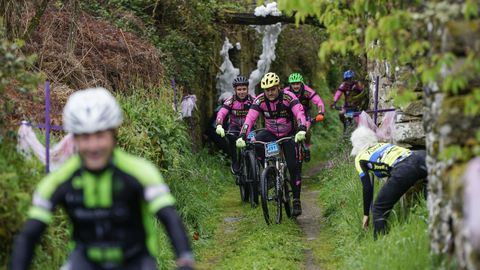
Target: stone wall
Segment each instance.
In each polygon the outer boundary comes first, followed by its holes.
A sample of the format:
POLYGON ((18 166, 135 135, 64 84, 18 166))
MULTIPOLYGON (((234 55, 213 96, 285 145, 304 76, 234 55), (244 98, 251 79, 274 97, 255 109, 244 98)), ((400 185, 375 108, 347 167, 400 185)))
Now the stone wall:
MULTIPOLYGON (((369 61, 368 66, 368 72, 370 79, 369 90, 369 108, 373 109, 374 105, 376 86, 376 78, 379 77, 378 98, 378 109, 386 109, 394 107, 393 100, 397 92, 396 89, 402 87, 407 83, 401 78, 405 78, 412 70, 404 68, 393 68, 385 61, 369 61)), ((393 135, 393 142, 406 147, 421 148, 425 147, 425 134, 422 119, 424 108, 423 102, 419 94, 420 99, 412 103, 407 107, 402 110, 397 107, 397 112, 395 128, 393 135)))
MULTIPOLYGON (((480 88, 480 77, 470 79, 467 86, 455 94, 442 91, 439 86, 447 75, 456 73, 465 61, 468 53, 475 52, 477 60, 480 56, 480 20, 464 21, 464 16, 460 13, 462 4, 445 1, 431 5, 432 12, 425 16, 426 20, 432 19, 431 14, 437 14, 431 22, 435 31, 431 31, 432 54, 439 53, 453 53, 456 57, 452 70, 443 67, 441 78, 436 82, 416 89, 421 97, 406 108, 397 110, 396 126, 393 139, 395 143, 416 147, 426 146, 429 188, 428 202, 429 212, 429 230, 432 252, 441 256, 456 269, 480 269, 480 250, 473 248, 468 232, 465 228, 463 203, 464 181, 463 175, 467 164, 475 154, 475 148, 480 146, 480 142, 474 135, 480 129, 480 116, 465 116, 465 103, 476 88, 480 88), (444 16, 440 13, 441 9, 448 14, 444 16)), ((391 67, 386 62, 370 61, 367 67, 371 81, 370 90, 370 108, 374 108, 375 80, 376 76, 380 76, 379 91, 379 109, 391 108, 396 87, 403 86, 411 70, 391 67)))
MULTIPOLYGON (((473 249, 464 226, 463 201, 464 180, 463 176, 466 165, 471 157, 473 147, 479 143, 475 138, 475 132, 480 126, 480 117, 469 117, 464 114, 465 101, 474 88, 479 86, 478 81, 471 80, 466 88, 457 96, 440 91, 436 83, 425 87, 425 98, 427 109, 425 115, 425 122, 427 146, 427 164, 429 175, 429 209, 430 217, 429 228, 431 239, 431 247, 433 252, 438 254, 454 256, 460 269, 480 269, 480 251, 473 249), (459 155, 449 157, 444 155, 452 146, 461 149, 459 155)), ((457 59, 454 67, 460 66, 465 60, 465 51, 455 49, 461 42, 464 49, 480 51, 480 44, 475 44, 471 47, 462 42, 466 40, 480 40, 480 19, 474 23, 466 23, 461 21, 451 22, 443 29, 442 41, 443 41, 442 51, 455 52, 457 59), (461 32, 451 30, 456 28, 462 28, 461 32)), ((453 68, 444 72, 444 76, 458 71, 453 68)))

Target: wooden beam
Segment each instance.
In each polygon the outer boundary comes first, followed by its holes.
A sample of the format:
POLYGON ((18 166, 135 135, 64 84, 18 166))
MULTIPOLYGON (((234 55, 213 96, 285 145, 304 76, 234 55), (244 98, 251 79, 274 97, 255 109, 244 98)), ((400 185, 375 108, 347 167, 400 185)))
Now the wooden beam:
MULTIPOLYGON (((269 15, 265 17, 261 16, 256 16, 251 13, 239 13, 224 11, 225 12, 218 13, 215 20, 220 23, 230 24, 247 25, 268 25, 275 24, 279 22, 285 24, 291 24, 295 23, 295 16, 286 16, 285 15, 279 16, 273 16, 269 15)), ((322 28, 325 27, 314 17, 308 17, 300 24, 307 24, 322 28)))

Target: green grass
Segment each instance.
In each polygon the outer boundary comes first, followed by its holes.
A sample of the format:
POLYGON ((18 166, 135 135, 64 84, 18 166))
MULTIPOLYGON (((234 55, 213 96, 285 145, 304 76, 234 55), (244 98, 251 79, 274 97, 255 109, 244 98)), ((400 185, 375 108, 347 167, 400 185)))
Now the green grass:
MULTIPOLYGON (((125 121, 118 133, 118 145, 127 151, 150 160, 158 166, 176 199, 178 212, 180 213, 190 236, 195 230, 203 236, 202 241, 195 241, 194 250, 201 250, 212 238, 217 225, 212 219, 220 210, 219 198, 226 188, 225 179, 229 173, 222 156, 213 156, 204 151, 192 154, 188 128, 172 109, 170 91, 167 87, 149 90, 136 88, 132 96, 118 96, 119 100, 125 112, 125 121)), ((11 250, 13 236, 19 232, 26 218, 26 214, 31 202, 31 196, 34 188, 44 175, 44 166, 34 159, 27 161, 16 152, 14 140, 4 140, 0 146, 0 217, 0 269, 5 269, 11 250)), ((33 269, 58 269, 68 255, 68 222, 66 217, 61 211, 57 211, 54 221, 42 238, 41 243, 37 249, 33 269)), ((169 241, 164 233, 159 233, 158 238, 161 248, 158 258, 160 269, 171 269, 174 265, 174 259, 169 241)), ((43 136, 38 134, 41 141, 43 136)))
POLYGON ((283 219, 281 224, 267 225, 264 220, 261 207, 253 209, 247 204, 241 204, 237 186, 231 185, 223 196, 221 202, 222 210, 214 220, 220 224, 216 231, 214 241, 201 252, 199 258, 198 269, 302 269, 304 264, 304 247, 302 241, 302 233, 295 221, 287 218, 283 219), (236 220, 230 222, 227 218, 235 218, 236 220))
MULTIPOLYGON (((373 241, 373 230, 371 226, 366 232, 360 227, 363 215, 362 186, 354 169, 352 159, 335 159, 335 167, 329 170, 324 170, 318 175, 316 187, 320 189, 320 197, 323 219, 322 234, 327 246, 333 247, 329 256, 316 252, 315 255, 319 261, 324 261, 323 267, 327 269, 435 269, 435 263, 429 251, 429 242, 427 230, 427 220, 428 214, 425 201, 421 199, 415 199, 403 209, 397 204, 389 219, 390 230, 388 234, 380 237, 377 241, 373 241)), ((380 185, 377 180, 375 190, 379 191, 380 185)), ((336 156, 345 157, 347 153, 338 155, 336 156)), ((349 151, 348 147, 344 151, 349 151)))
MULTIPOLYGON (((31 160, 26 160, 19 154, 16 151, 14 142, 10 139, 6 139, 0 146, 0 190, 1 194, 0 199, 0 269, 6 269, 6 265, 10 254, 13 237, 21 228, 26 218, 26 214, 31 202, 31 198, 32 192, 35 186, 44 174, 44 166, 34 158, 31 160)), ((33 269, 53 269, 52 265, 60 265, 64 260, 66 253, 64 252, 68 236, 64 215, 60 211, 55 214, 55 222, 49 227, 36 251, 37 254, 33 269)))
MULTIPOLYGON (((373 231, 371 227, 365 232, 361 227, 363 212, 362 186, 354 167, 353 158, 348 156, 351 148, 348 138, 343 138, 341 125, 336 111, 327 110, 325 121, 315 126, 313 132, 312 161, 304 165, 304 172, 320 164, 330 163, 334 168, 324 169, 313 179, 308 179, 308 190, 320 190, 319 201, 322 215, 319 239, 313 243, 306 243, 312 247, 316 262, 324 269, 435 269, 441 264, 445 265, 441 258, 435 258, 430 254, 427 227, 428 213, 425 200, 421 199, 415 199, 409 202, 405 208, 399 208, 398 203, 389 219, 390 230, 387 235, 380 237, 377 241, 373 241, 373 231)), ((375 191, 378 192, 380 186, 377 180, 375 191)), ((320 93, 326 93, 325 89, 320 89, 320 93)), ((324 94, 327 98, 326 105, 330 96, 324 94)))

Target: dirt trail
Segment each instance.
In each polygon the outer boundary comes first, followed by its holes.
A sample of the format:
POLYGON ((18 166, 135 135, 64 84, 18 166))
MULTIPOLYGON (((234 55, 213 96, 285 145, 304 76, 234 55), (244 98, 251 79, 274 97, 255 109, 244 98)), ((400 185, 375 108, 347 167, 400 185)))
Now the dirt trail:
POLYGON ((297 218, 300 227, 304 233, 307 245, 305 251, 305 270, 320 270, 321 268, 315 263, 312 248, 308 246, 308 242, 313 241, 318 241, 318 237, 320 230, 320 222, 321 214, 320 209, 317 205, 318 191, 307 191, 302 193, 302 215, 297 218))
MULTIPOLYGON (((308 180, 304 182, 302 189, 302 215, 297 218, 298 223, 304 234, 304 239, 306 244, 305 251, 305 270, 319 270, 323 269, 315 262, 312 245, 314 241, 319 241, 321 212, 320 208, 317 201, 318 200, 319 190, 309 190, 308 185, 308 180)), ((311 168, 305 172, 303 178, 304 180, 315 177, 322 169, 327 169, 333 165, 329 163, 322 163, 311 168)))

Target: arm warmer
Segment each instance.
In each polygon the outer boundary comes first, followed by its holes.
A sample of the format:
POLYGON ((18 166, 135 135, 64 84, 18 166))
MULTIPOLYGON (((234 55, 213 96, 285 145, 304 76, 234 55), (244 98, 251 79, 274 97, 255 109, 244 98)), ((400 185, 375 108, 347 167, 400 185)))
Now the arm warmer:
POLYGON ((169 206, 161 209, 157 212, 156 216, 161 222, 164 226, 166 230, 170 240, 174 248, 175 253, 177 258, 186 256, 191 256, 192 250, 186 234, 184 226, 176 210, 173 206, 169 206))
POLYGON ((46 224, 40 221, 33 219, 29 219, 20 233, 15 240, 12 254, 11 261, 10 269, 15 270, 25 270, 29 269, 32 260, 35 247, 37 242, 39 241, 40 237, 45 230, 47 226, 46 224))
POLYGON ((361 179, 362 184, 363 188, 363 203, 364 215, 367 216, 369 215, 370 207, 371 204, 373 199, 373 187, 371 184, 370 178, 367 172, 361 179))

